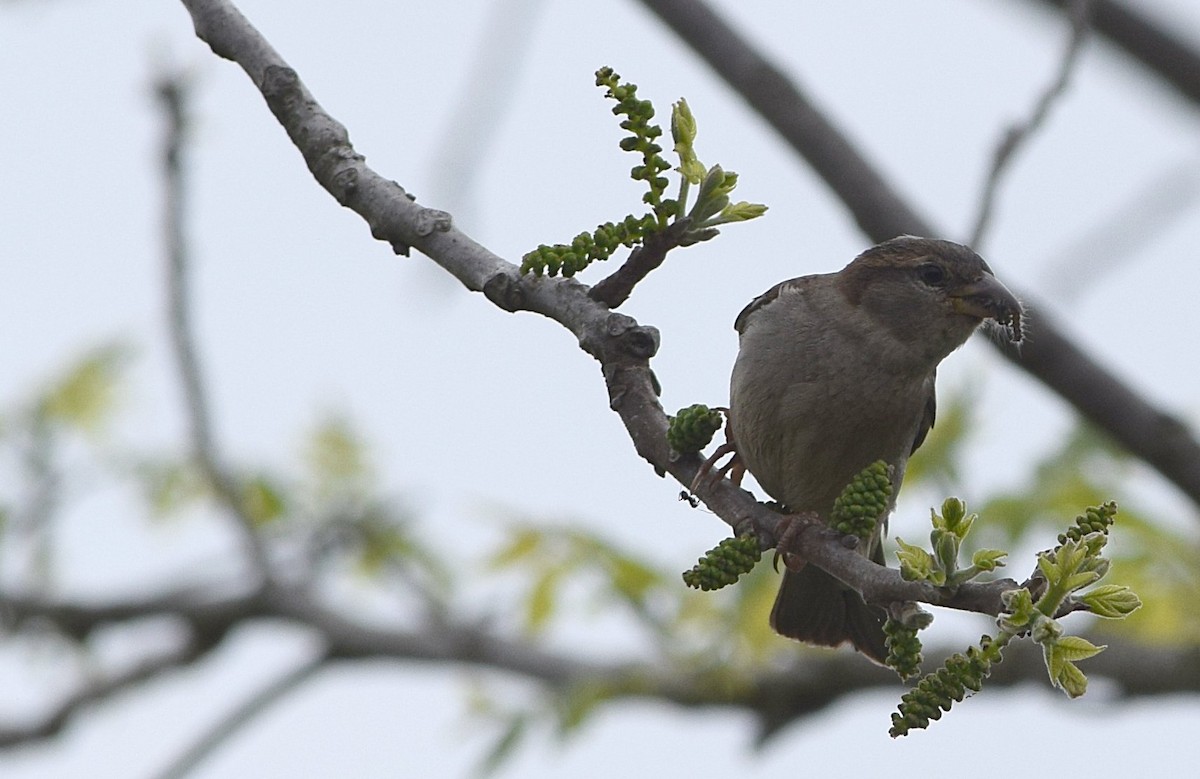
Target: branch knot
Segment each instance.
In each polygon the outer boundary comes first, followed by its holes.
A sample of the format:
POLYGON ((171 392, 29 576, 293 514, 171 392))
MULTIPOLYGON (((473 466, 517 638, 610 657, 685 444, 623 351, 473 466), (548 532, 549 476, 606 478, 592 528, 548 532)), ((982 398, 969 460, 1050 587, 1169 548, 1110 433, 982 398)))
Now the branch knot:
POLYGON ((278 116, 279 111, 275 109, 277 100, 279 108, 286 108, 290 106, 293 100, 299 96, 299 90, 300 80, 296 71, 289 67, 276 65, 268 65, 263 72, 261 91, 264 97, 278 116))
POLYGON ((418 236, 426 237, 435 232, 445 232, 450 230, 452 226, 452 216, 447 212, 430 208, 422 208, 416 216, 415 231, 418 236))
POLYGON ((510 313, 522 310, 526 307, 526 297, 524 285, 520 276, 513 273, 510 268, 496 272, 483 283, 482 291, 486 298, 499 308, 510 313))

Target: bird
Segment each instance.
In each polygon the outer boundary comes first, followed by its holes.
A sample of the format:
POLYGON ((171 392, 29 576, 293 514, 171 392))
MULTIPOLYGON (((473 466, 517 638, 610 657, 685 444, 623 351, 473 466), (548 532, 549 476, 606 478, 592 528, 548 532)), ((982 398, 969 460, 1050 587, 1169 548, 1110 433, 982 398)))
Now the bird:
MULTIPOLYGON (((1022 340, 1023 305, 996 277, 986 262, 972 248, 945 240, 902 235, 865 250, 839 272, 804 276, 781 282, 749 303, 735 320, 740 345, 731 376, 727 434, 740 464, 789 515, 812 511, 827 519, 837 497, 856 474, 879 459, 891 465, 894 490, 886 513, 891 513, 910 455, 923 443, 936 417, 935 377, 938 365, 986 321, 1013 342, 1022 340)), ((887 655, 883 627, 887 613, 826 572, 784 549, 784 574, 769 621, 778 634, 812 645, 834 647, 847 643, 875 662, 883 664, 887 655)), ((857 550, 883 565, 882 534, 886 528, 886 514, 857 550)))

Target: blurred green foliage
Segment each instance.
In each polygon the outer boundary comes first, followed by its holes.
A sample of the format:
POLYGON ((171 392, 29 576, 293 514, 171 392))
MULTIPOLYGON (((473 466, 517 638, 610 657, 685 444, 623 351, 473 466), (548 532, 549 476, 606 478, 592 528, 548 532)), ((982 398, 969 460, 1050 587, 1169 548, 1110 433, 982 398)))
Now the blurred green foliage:
MULTIPOLYGON (((428 612, 450 613, 464 589, 508 593, 484 609, 489 615, 518 614, 510 629, 535 642, 553 641, 558 631, 574 621, 616 617, 636 626, 651 661, 681 669, 715 694, 742 690, 753 674, 814 650, 777 638, 766 620, 777 588, 777 574, 761 562, 734 586, 715 593, 697 593, 680 584, 678 574, 699 550, 624 549, 583 523, 522 517, 505 523, 498 543, 481 563, 462 559, 458 550, 433 547, 410 512, 380 489, 374 457, 363 438, 346 419, 332 415, 318 422, 302 440, 295 466, 283 472, 260 466, 235 468, 238 507, 268 541, 302 549, 316 576, 357 571, 363 582, 417 594, 428 612)), ((1067 517, 1112 495, 1123 506, 1107 555, 1113 560, 1112 579, 1131 586, 1146 605, 1130 619, 1081 625, 1116 640, 1175 645, 1200 644, 1200 558, 1200 543, 1190 522, 1152 516, 1125 493, 1148 473, 1129 461, 1101 435, 1082 424, 1030 467, 1026 483, 973 501, 979 516, 962 552, 977 553, 986 545, 1012 549, 1050 547, 1067 517)), ((169 517, 176 521, 208 521, 224 510, 190 452, 131 455, 104 434, 118 425, 129 349, 108 345, 82 355, 29 398, 11 402, 0 416, 0 459, 17 464, 0 495, 0 555, 14 524, 27 525, 37 485, 64 493, 78 470, 79 440, 109 478, 135 484, 145 498, 146 519, 169 517)), ((562 734, 571 732, 608 699, 637 693, 635 678, 582 689, 561 689, 518 706, 486 705, 486 684, 477 694, 478 711, 495 722, 497 737, 491 756, 500 760, 539 721, 551 721, 562 734)), ((968 395, 944 399, 937 427, 908 470, 905 483, 955 487, 961 450, 970 444, 972 403, 968 395)), ((1008 562, 1013 576, 1020 578, 1032 569, 1032 556, 1016 554, 1008 562)), ((721 524, 713 520, 714 541, 723 534, 721 524)))
POLYGON ((90 435, 97 435, 112 418, 118 403, 121 374, 131 355, 129 348, 119 343, 110 343, 98 347, 86 353, 45 386, 32 406, 32 414, 27 415, 31 423, 53 424, 90 435))

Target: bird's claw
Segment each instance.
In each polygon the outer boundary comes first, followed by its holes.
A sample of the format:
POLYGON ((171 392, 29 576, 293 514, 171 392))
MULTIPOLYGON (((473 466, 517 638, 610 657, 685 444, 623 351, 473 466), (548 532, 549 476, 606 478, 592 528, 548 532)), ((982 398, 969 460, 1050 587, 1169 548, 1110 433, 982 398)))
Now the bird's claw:
POLYGON ((739 486, 744 475, 745 469, 733 443, 728 441, 718 447, 714 453, 701 465, 690 487, 691 492, 696 493, 709 489, 718 481, 728 475, 735 486, 739 486), (723 458, 732 453, 733 457, 723 466, 717 469, 717 463, 723 458))
POLYGON ((716 408, 726 416, 725 434, 726 439, 700 467, 689 488, 692 493, 698 493, 709 489, 721 479, 728 476, 735 487, 740 487, 746 469, 737 451, 727 408, 716 408), (733 455, 724 466, 717 468, 717 463, 729 454, 733 455))
POLYGON ((808 562, 791 548, 794 544, 798 533, 804 525, 805 515, 793 514, 784 514, 780 519, 777 528, 778 532, 773 566, 777 571, 780 558, 789 571, 797 572, 803 569, 808 562))

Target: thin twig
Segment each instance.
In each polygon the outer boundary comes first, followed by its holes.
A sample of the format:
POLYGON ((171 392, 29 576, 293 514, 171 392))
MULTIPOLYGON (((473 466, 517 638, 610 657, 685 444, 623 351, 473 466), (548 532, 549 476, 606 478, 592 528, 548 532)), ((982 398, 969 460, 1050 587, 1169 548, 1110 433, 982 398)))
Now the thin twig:
POLYGON ((635 286, 651 272, 663 263, 668 252, 680 245, 679 241, 691 227, 691 219, 682 219, 671 224, 666 230, 650 234, 642 244, 634 249, 618 269, 594 285, 588 293, 592 298, 614 309, 618 307, 627 300, 635 286))
POLYGON ((1077 64, 1089 27, 1090 0, 1071 0, 1068 16, 1071 28, 1069 38, 1060 60, 1054 79, 1040 94, 1027 118, 1012 124, 1005 130, 994 151, 991 168, 984 182, 977 213, 967 243, 978 250, 991 223, 995 205, 995 199, 1003 176, 1008 170, 1016 154, 1045 123, 1052 107, 1066 92, 1070 78, 1077 64))
POLYGON ((289 694, 295 691, 322 668, 327 661, 327 656, 322 653, 309 659, 251 695, 219 720, 158 775, 156 779, 181 779, 191 773, 243 728, 289 694))
POLYGON ((240 537, 258 576, 265 582, 271 579, 270 564, 261 540, 244 508, 236 481, 222 464, 212 433, 211 412, 192 323, 188 247, 185 232, 185 216, 184 155, 189 122, 187 112, 187 82, 180 74, 167 74, 158 80, 155 91, 168 123, 163 142, 162 168, 164 179, 164 228, 169 331, 182 387, 194 457, 217 497, 237 523, 240 537))
POLYGON ((20 726, 0 727, 0 749, 49 738, 58 734, 78 712, 93 703, 107 699, 119 693, 132 688, 166 672, 174 670, 194 662, 209 652, 213 646, 205 641, 193 640, 183 644, 174 651, 143 659, 122 672, 95 680, 81 687, 61 701, 37 721, 20 726))
MULTIPOLYGON (((1164 83, 1172 87, 1184 98, 1195 104, 1200 104, 1200 50, 1176 29, 1171 29, 1164 23, 1155 19, 1145 6, 1150 4, 1123 2, 1119 0, 1091 0, 1091 25, 1094 30, 1107 38, 1158 76, 1156 83, 1164 83)), ((1057 7, 1065 10, 1076 0, 1036 0, 1042 4, 1057 7)))

